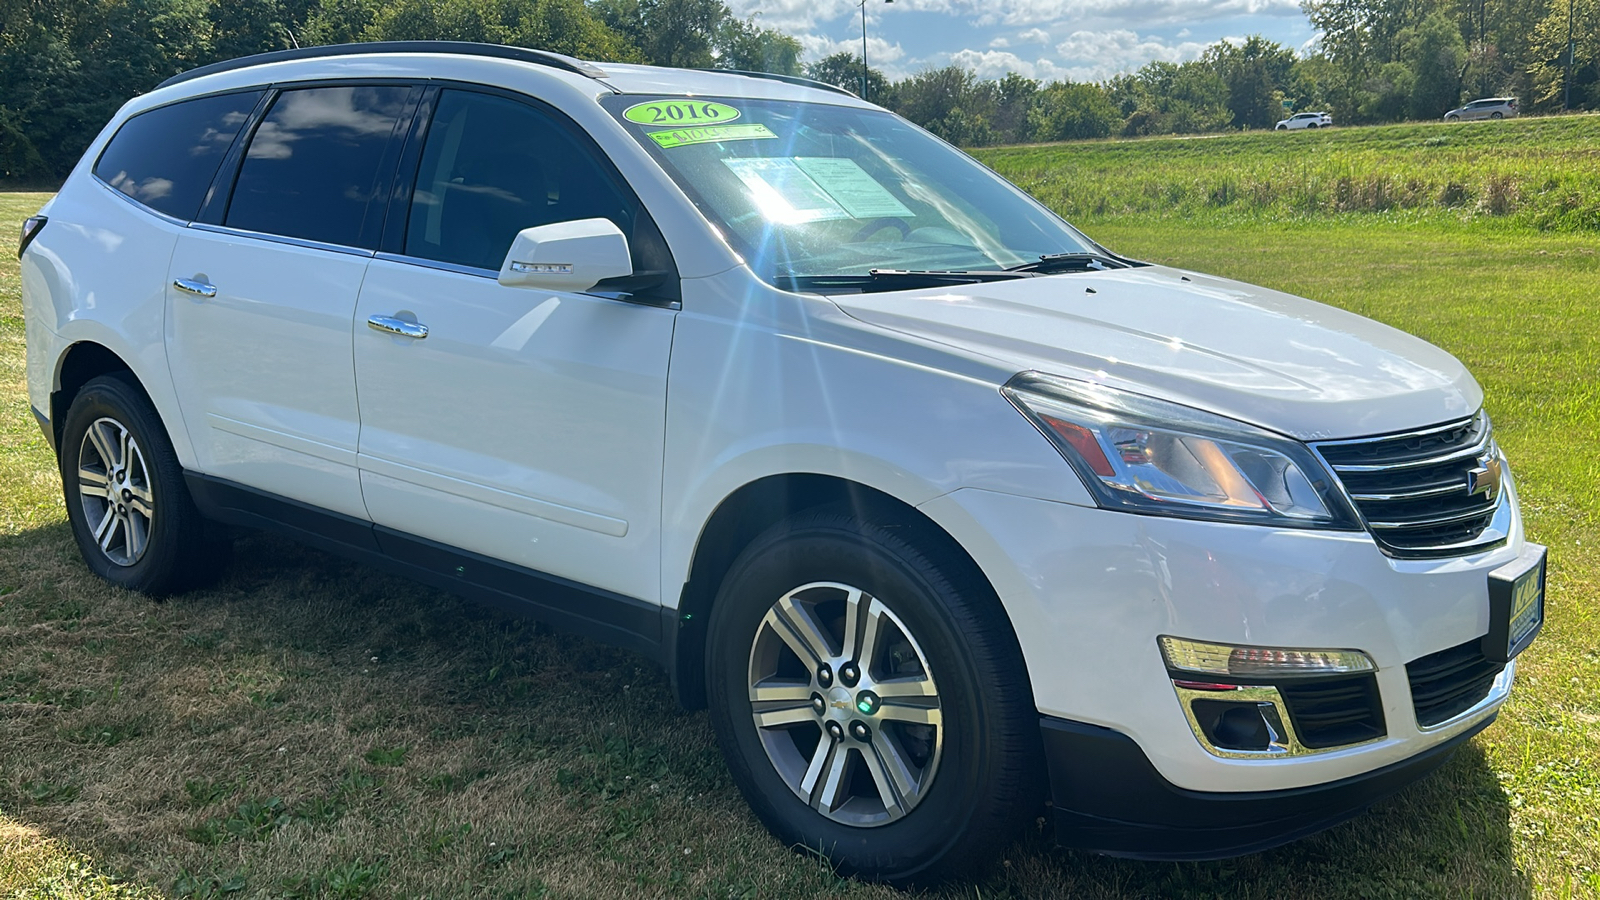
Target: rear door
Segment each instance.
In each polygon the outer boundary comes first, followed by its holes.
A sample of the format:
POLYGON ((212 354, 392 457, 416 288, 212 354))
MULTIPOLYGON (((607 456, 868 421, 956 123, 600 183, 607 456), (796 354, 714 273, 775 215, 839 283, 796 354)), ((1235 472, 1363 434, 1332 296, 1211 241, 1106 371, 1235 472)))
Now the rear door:
MULTIPOLYGON (((659 524, 667 368, 675 317, 677 278, 661 234, 595 143, 565 116, 526 97, 447 87, 424 103, 434 111, 419 123, 402 169, 415 172, 414 190, 391 216, 384 247, 368 271, 356 312, 355 367, 362 422, 358 459, 366 504, 389 551, 417 558, 426 548, 405 549, 408 535, 653 603, 659 592, 659 524), (532 226, 599 217, 610 219, 628 236, 636 270, 660 273, 654 284, 632 284, 586 293, 503 287, 495 277, 517 231, 532 226), (407 337, 367 327, 372 319, 396 319, 426 328, 426 336, 407 337)), ((455 573, 474 578, 470 563, 455 573)))
POLYGON ((351 345, 353 313, 360 286, 379 239, 389 182, 393 179, 401 138, 421 88, 392 84, 330 84, 281 90, 273 97, 243 151, 225 207, 215 202, 181 235, 169 267, 167 337, 171 368, 201 472, 357 518, 366 518, 355 461, 359 426, 351 345))

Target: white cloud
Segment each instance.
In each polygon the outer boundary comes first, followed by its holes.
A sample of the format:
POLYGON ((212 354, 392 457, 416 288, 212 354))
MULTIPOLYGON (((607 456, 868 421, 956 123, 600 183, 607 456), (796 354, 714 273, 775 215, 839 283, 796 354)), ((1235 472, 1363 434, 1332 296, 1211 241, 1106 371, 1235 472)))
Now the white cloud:
MULTIPOLYGON (((892 44, 881 38, 869 35, 867 43, 868 62, 871 68, 880 70, 892 81, 905 77, 909 72, 899 63, 906 58, 906 51, 898 41, 892 44)), ((794 35, 801 43, 804 59, 817 60, 836 53, 845 52, 859 59, 861 51, 860 37, 837 40, 813 33, 794 35)))
POLYGON ((1018 40, 1031 43, 1047 44, 1050 40, 1050 36, 1048 32, 1041 28, 1031 28, 1018 33, 1018 40))
POLYGON ((1008 39, 1004 37, 996 37, 990 41, 988 46, 992 49, 1004 49, 1009 47, 1010 43, 1008 39))
POLYGON ((999 79, 1012 72, 1044 82, 1062 80, 1066 77, 1065 71, 1052 60, 1045 58, 1028 61, 1011 52, 964 49, 949 55, 949 62, 970 69, 981 79, 999 79))
POLYGON ((1076 81, 1101 81, 1114 75, 1133 71, 1150 61, 1182 62, 1198 58, 1209 43, 1184 41, 1170 44, 1155 36, 1141 36, 1132 30, 1116 29, 1102 32, 1076 31, 1056 47, 1069 77, 1076 81))

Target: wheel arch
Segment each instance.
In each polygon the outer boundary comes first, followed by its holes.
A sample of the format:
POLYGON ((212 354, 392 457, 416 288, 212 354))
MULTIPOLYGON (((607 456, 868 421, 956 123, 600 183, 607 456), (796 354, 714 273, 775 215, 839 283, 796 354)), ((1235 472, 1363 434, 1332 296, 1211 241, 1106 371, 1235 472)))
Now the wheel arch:
POLYGON ((707 706, 705 662, 706 626, 721 580, 749 542, 784 518, 821 506, 846 505, 863 518, 914 530, 916 542, 938 560, 960 568, 988 590, 1020 655, 1020 641, 991 583, 972 555, 943 527, 913 506, 879 489, 838 476, 812 473, 785 473, 766 476, 746 483, 724 497, 701 529, 680 596, 671 633, 665 636, 670 647, 668 667, 680 705, 689 710, 707 706))
POLYGON ((131 383, 145 393, 147 399, 149 394, 129 364, 110 348, 91 340, 80 340, 70 345, 58 360, 50 394, 50 421, 58 446, 67 413, 74 399, 83 386, 96 377, 109 374, 124 374, 131 383))

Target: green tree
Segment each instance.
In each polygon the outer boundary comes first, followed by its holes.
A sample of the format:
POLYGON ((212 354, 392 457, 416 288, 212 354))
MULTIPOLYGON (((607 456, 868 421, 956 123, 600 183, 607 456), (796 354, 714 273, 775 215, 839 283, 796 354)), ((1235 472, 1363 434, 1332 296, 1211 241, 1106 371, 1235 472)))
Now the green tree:
POLYGON ((1467 56, 1467 49, 1456 22, 1443 11, 1438 10, 1428 16, 1411 34, 1406 49, 1414 78, 1410 97, 1409 112, 1413 119, 1437 118, 1459 103, 1462 77, 1467 56))
POLYGON ((1292 51, 1259 35, 1252 35, 1239 45, 1223 40, 1208 47, 1201 59, 1214 70, 1227 86, 1227 106, 1231 115, 1231 125, 1236 128, 1271 128, 1280 117, 1281 104, 1295 59, 1292 51))
MULTIPOLYGON (((805 66, 806 77, 848 90, 859 95, 862 89, 862 68, 860 55, 840 51, 805 66)), ((867 92, 864 98, 882 106, 893 107, 893 87, 880 70, 869 67, 867 71, 867 92)))
POLYGON ((1570 3, 1574 47, 1571 96, 1573 108, 1600 109, 1600 0, 1555 0, 1533 29, 1530 74, 1531 100, 1544 110, 1560 110, 1565 102, 1568 60, 1567 23, 1570 3))
POLYGON ((768 72, 786 75, 800 75, 802 70, 799 60, 802 48, 798 40, 777 30, 761 28, 750 20, 742 20, 728 16, 718 30, 714 43, 718 67, 738 70, 768 72))
POLYGON ((1122 127, 1123 118, 1103 87, 1096 84, 1057 82, 1048 85, 1039 91, 1028 117, 1031 139, 1037 141, 1055 141, 1106 137, 1122 127))

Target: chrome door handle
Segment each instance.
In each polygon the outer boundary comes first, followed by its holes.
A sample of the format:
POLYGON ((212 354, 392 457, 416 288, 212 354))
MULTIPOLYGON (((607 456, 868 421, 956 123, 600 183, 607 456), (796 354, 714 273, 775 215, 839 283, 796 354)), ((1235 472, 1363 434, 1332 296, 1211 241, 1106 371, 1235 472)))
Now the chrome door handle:
POLYGON ((206 282, 192 279, 178 278, 173 281, 173 286, 182 291, 205 298, 214 298, 217 293, 216 287, 206 282))
POLYGON ((375 330, 387 333, 417 339, 426 338, 429 332, 428 327, 419 323, 410 322, 390 316, 374 315, 367 320, 369 327, 375 330))

